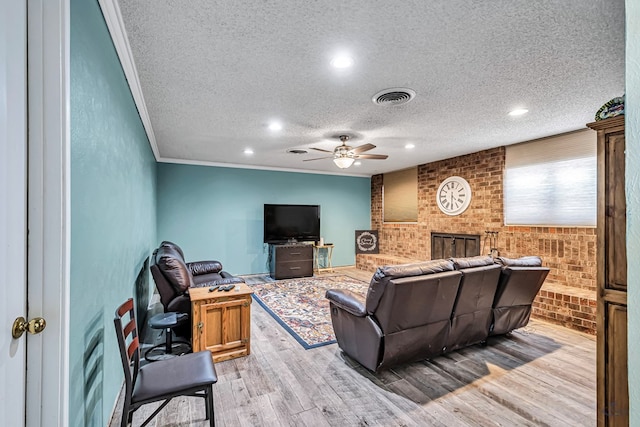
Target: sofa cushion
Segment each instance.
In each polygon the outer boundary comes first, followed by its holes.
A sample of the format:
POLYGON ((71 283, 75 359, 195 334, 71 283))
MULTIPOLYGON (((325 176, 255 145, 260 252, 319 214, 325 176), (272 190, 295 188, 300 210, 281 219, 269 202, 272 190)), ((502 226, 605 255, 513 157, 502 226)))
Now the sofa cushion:
POLYGON ((482 256, 467 257, 455 258, 450 258, 450 260, 453 264, 456 270, 485 266, 491 265, 495 264, 494 259, 488 255, 482 256))
POLYGON ((192 276, 179 253, 173 248, 169 246, 162 245, 158 250, 156 254, 156 264, 162 273, 177 292, 181 293, 185 291, 190 287, 193 286, 192 276))
POLYGON ((538 267, 542 266, 542 261, 540 257, 536 256, 524 256, 526 257, 517 258, 513 259, 504 257, 500 257, 496 258, 496 262, 504 266, 525 267, 538 267))
POLYGON ((450 260, 442 259, 405 264, 379 267, 374 274, 370 283, 366 299, 366 307, 369 314, 376 310, 382 296, 389 281, 394 279, 426 275, 448 271, 454 271, 453 264, 450 260))
POLYGON ((374 276, 375 281, 376 276, 380 279, 387 277, 391 279, 395 278, 406 277, 437 273, 445 271, 453 271, 454 269, 453 263, 449 260, 441 259, 413 263, 379 267, 374 276))

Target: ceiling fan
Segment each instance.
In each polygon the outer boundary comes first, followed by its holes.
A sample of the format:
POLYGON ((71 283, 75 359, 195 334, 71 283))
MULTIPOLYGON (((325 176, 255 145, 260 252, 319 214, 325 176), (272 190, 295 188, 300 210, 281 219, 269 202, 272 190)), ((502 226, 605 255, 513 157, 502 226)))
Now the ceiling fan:
POLYGON ((340 168, 347 168, 351 166, 356 159, 376 159, 383 160, 388 158, 388 155, 370 154, 360 154, 375 148, 375 145, 369 143, 356 147, 352 147, 345 144, 351 138, 347 135, 340 135, 339 138, 342 143, 342 145, 337 146, 333 151, 310 147, 314 150, 334 154, 330 156, 311 159, 306 159, 303 161, 311 161, 329 158, 333 158, 334 163, 340 168))

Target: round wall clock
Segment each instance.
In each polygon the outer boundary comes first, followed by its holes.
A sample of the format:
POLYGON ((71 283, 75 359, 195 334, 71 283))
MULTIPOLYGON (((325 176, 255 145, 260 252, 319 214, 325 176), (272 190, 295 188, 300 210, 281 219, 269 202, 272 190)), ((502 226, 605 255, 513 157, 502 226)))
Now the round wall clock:
POLYGON ((440 185, 437 191, 436 198, 437 204, 441 211, 446 214, 451 216, 458 215, 465 211, 470 204, 472 195, 470 185, 464 178, 457 176, 452 176, 445 179, 440 185))

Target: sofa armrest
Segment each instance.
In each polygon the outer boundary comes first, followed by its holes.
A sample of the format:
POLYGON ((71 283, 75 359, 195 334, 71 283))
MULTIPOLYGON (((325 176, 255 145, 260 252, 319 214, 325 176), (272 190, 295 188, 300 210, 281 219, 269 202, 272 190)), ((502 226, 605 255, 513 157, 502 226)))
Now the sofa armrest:
POLYGON ((197 284, 193 286, 195 288, 216 286, 221 286, 225 285, 245 283, 244 279, 239 277, 235 277, 231 276, 231 277, 222 278, 210 281, 197 284))
POLYGON ((168 304, 166 308, 166 312, 171 312, 184 313, 191 314, 191 304, 189 295, 186 293, 175 298, 168 304))
POLYGON ((222 264, 218 261, 211 260, 213 261, 199 261, 186 263, 187 267, 190 271, 193 276, 212 273, 219 273, 222 269, 222 264))
POLYGON ((365 317, 367 314, 365 307, 364 301, 361 300, 358 295, 353 292, 347 290, 331 289, 326 292, 325 297, 330 300, 333 304, 355 316, 360 317, 365 317))

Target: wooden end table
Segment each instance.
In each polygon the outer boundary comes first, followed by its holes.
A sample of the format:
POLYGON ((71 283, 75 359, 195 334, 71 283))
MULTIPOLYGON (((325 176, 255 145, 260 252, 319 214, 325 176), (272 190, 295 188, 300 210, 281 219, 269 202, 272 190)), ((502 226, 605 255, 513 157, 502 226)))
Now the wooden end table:
POLYGON ((209 287, 195 288, 189 289, 192 311, 192 346, 194 352, 206 350, 211 351, 214 362, 218 362, 248 355, 250 354, 250 310, 253 291, 244 283, 239 283, 231 291, 217 291, 209 292, 209 287))
POLYGON ((332 261, 332 254, 334 246, 333 244, 326 244, 320 245, 314 244, 314 272, 329 271, 333 272, 332 261), (323 248, 326 250, 326 258, 324 266, 320 268, 320 264, 319 260, 321 256, 320 252, 323 248))

